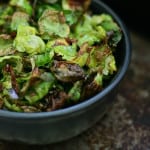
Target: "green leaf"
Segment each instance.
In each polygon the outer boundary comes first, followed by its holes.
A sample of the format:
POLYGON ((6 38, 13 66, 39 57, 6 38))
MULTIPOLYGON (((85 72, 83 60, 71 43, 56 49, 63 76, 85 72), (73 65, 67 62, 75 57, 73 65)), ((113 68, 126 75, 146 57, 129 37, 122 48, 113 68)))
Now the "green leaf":
POLYGON ((34 104, 35 103, 38 101, 42 100, 43 97, 44 99, 44 96, 48 94, 49 90, 51 90, 56 81, 56 78, 49 72, 45 72, 41 73, 41 71, 37 71, 36 69, 35 73, 31 72, 33 73, 31 74, 29 79, 24 83, 21 91, 23 93, 24 97, 30 104, 34 104))
POLYGON ((32 88, 29 92, 26 93, 25 98, 30 104, 34 104, 35 103, 43 98, 44 98, 45 94, 46 96, 48 92, 52 87, 53 85, 53 82, 39 82, 41 83, 37 84, 33 87, 32 88))
POLYGON ((23 12, 15 12, 12 17, 11 28, 12 31, 16 31, 17 30, 19 25, 26 26, 30 25, 29 24, 29 15, 23 12))
POLYGON ((39 19, 38 23, 39 27, 40 33, 43 39, 50 39, 56 36, 57 37, 68 37, 68 36, 70 33, 70 29, 68 25, 66 24, 64 14, 62 12, 51 10, 45 10, 42 15, 39 19))
POLYGON ((103 84, 103 75, 99 73, 98 72, 94 79, 94 82, 97 84, 95 85, 99 85, 101 87, 103 84))
POLYGON ((113 74, 117 69, 115 59, 113 55, 109 55, 107 58, 106 56, 105 63, 102 73, 103 71, 104 76, 105 75, 113 74))
POLYGON ((75 44, 71 46, 66 46, 62 45, 53 47, 54 52, 58 55, 61 56, 63 56, 61 57, 65 60, 72 60, 76 55, 77 54, 76 49, 77 49, 75 44))
POLYGON ((45 44, 41 38, 35 35, 30 35, 22 37, 21 36, 16 38, 14 42, 14 47, 15 47, 17 51, 21 52, 25 52, 29 54, 36 54, 45 52, 45 44))
POLYGON ((4 99, 4 104, 6 108, 12 111, 18 112, 22 112, 22 109, 18 106, 15 104, 11 104, 8 100, 4 99))
POLYGON ((88 9, 90 4, 91 4, 91 0, 70 0, 72 1, 68 0, 62 0, 62 6, 64 10, 71 10, 78 11, 76 10, 84 11, 88 9))
POLYGON ((30 54, 34 55, 32 54, 44 53, 45 51, 45 44, 44 42, 39 36, 35 35, 36 31, 35 28, 28 26, 19 26, 17 32, 17 37, 15 39, 13 44, 17 51, 21 52, 25 52, 29 54, 30 54))
POLYGON ((72 59, 72 63, 73 62, 77 64, 82 67, 85 66, 85 65, 87 62, 89 55, 90 54, 86 52, 84 53, 83 54, 76 57, 72 59))
POLYGON ((69 102, 70 100, 73 101, 78 102, 76 101, 80 100, 82 88, 82 83, 83 85, 82 81, 78 81, 74 83, 72 88, 70 90, 68 94, 69 96, 69 102))
POLYGON ((80 39, 80 35, 84 35, 84 34, 89 32, 90 30, 90 32, 93 31, 93 26, 91 24, 91 16, 90 16, 86 14, 84 14, 80 20, 80 22, 78 22, 78 23, 75 27, 75 33, 74 33, 77 38, 80 39))
POLYGON ((106 32, 102 26, 95 26, 95 23, 94 26, 91 22, 93 18, 87 15, 84 15, 82 20, 78 23, 75 29, 75 35, 74 35, 78 40, 78 45, 80 46, 85 43, 88 43, 90 46, 96 44, 96 43, 100 43, 102 40, 106 38, 106 32))
POLYGON ((98 33, 96 32, 98 31, 90 31, 82 35, 80 35, 80 39, 78 41, 78 45, 80 46, 85 43, 87 43, 91 46, 95 44, 96 43, 100 42, 101 39, 100 38, 98 33))
POLYGON ((31 16, 33 11, 32 7, 29 0, 12 0, 8 3, 12 6, 14 6, 18 8, 22 11, 26 12, 27 13, 31 16))
POLYGON ((9 32, 10 28, 10 19, 7 18, 10 18, 13 13, 13 8, 7 5, 1 5, 0 3, 0 8, 2 6, 0 14, 0 25, 2 28, 0 30, 3 29, 3 32, 7 32, 5 33, 9 32))
POLYGON ((120 41, 122 37, 121 29, 120 28, 116 22, 108 15, 103 15, 103 23, 102 21, 101 26, 105 29, 107 33, 111 32, 111 36, 109 38, 109 44, 112 46, 116 47, 117 45, 120 41))
POLYGON ((0 57, 0 69, 1 69, 5 66, 7 65, 5 64, 11 64, 9 65, 13 66, 14 70, 19 73, 22 71, 23 64, 22 63, 22 58, 19 56, 12 55, 8 56, 0 57))
POLYGON ((44 66, 52 61, 52 59, 50 55, 48 54, 50 53, 43 53, 45 54, 38 55, 34 55, 33 58, 35 62, 35 64, 37 67, 44 66))
POLYGON ((36 35, 37 33, 37 29, 34 27, 29 26, 27 25, 28 26, 23 25, 19 25, 17 29, 17 37, 21 37, 31 35, 36 35))
POLYGON ((63 10, 66 20, 67 24, 71 25, 70 26, 77 23, 78 20, 81 15, 81 12, 79 11, 65 10, 64 12, 63 10))
POLYGON ((13 40, 10 38, 7 38, 7 36, 9 37, 9 35, 4 35, 5 34, 1 35, 0 36, 0 57, 3 56, 11 54, 13 54, 15 50, 14 51, 13 44, 13 40))

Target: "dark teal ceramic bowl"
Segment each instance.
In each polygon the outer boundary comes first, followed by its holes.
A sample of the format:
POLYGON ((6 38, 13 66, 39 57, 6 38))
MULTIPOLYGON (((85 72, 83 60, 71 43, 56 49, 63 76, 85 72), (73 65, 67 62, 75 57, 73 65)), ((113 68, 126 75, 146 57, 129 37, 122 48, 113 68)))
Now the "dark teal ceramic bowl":
POLYGON ((122 21, 114 11, 101 1, 97 0, 93 0, 91 5, 91 9, 92 9, 94 13, 100 13, 105 12, 111 14, 112 16, 122 29, 123 34, 123 38, 118 48, 121 49, 117 51, 116 56, 118 68, 118 71, 109 85, 102 91, 96 95, 89 99, 81 103, 64 109, 51 112, 33 113, 23 113, 13 112, 2 110, 0 110, 0 139, 6 141, 23 143, 30 144, 36 144, 40 145, 54 143, 69 139, 81 133, 89 128, 97 122, 107 111, 111 107, 113 102, 114 102, 118 87, 126 72, 130 61, 131 49, 130 38, 127 29, 122 21))

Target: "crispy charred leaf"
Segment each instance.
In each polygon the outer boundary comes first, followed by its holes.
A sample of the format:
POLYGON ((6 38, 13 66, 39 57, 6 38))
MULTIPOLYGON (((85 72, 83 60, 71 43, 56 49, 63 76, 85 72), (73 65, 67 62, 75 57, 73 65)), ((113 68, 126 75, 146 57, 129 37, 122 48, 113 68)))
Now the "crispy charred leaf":
POLYGON ((30 35, 36 35, 37 33, 37 29, 35 27, 27 26, 29 25, 25 26, 23 25, 24 26, 20 25, 17 29, 17 37, 22 37, 30 35))
POLYGON ((51 4, 53 4, 57 2, 59 0, 44 0, 44 2, 51 4))
POLYGON ((111 32, 110 36, 107 37, 109 41, 109 44, 112 46, 116 47, 117 45, 120 41, 122 37, 122 35, 120 27, 118 25, 113 19, 110 15, 106 14, 101 14, 103 15, 95 16, 94 17, 92 21, 93 21, 93 24, 97 25, 101 25, 106 31, 108 34, 108 36, 110 32, 111 32))
POLYGON ((3 91, 1 91, 3 96, 6 96, 10 98, 11 99, 16 99, 20 98, 18 96, 19 91, 19 87, 17 82, 15 73, 11 65, 7 64, 3 69, 3 77, 1 81, 2 81, 2 85, 0 85, 4 88, 0 89, 3 91))
POLYGON ((44 4, 39 4, 39 6, 38 4, 36 8, 37 8, 35 11, 36 15, 35 16, 36 20, 37 20, 41 17, 43 13, 46 9, 51 10, 57 10, 54 8, 50 6, 52 5, 44 4))
POLYGON ((0 84, 0 94, 2 92, 3 88, 3 86, 1 82, 0 84))
POLYGON ((87 10, 91 2, 91 0, 62 0, 62 5, 64 10, 80 10, 84 11, 87 10))
POLYGON ((74 31, 78 23, 83 20, 83 15, 86 14, 87 10, 88 10, 90 3, 91 5, 91 0, 62 0, 62 8, 65 10, 69 10, 73 11, 77 13, 77 17, 75 18, 78 20, 76 20, 72 23, 70 27, 71 31, 74 31))
POLYGON ((89 68, 89 72, 87 73, 91 74, 93 72, 102 72, 103 75, 106 75, 113 74, 117 69, 114 56, 113 57, 112 51, 109 45, 105 44, 104 44, 100 46, 92 47, 90 48, 86 42, 85 44, 83 44, 78 53, 77 57, 73 59, 73 63, 74 62, 78 64, 83 67, 83 66, 87 66, 89 68))
POLYGON ((50 89, 52 89, 55 82, 55 79, 51 73, 46 72, 42 73, 37 69, 36 69, 34 70, 33 70, 32 74, 28 82, 26 82, 26 83, 21 91, 22 91, 23 94, 24 92, 25 98, 31 105, 32 105, 36 103, 36 102, 41 100, 48 93, 50 89))
POLYGON ((11 30, 13 31, 17 31, 19 25, 26 26, 30 25, 29 24, 29 15, 27 13, 21 12, 15 12, 12 17, 11 26, 11 30))
POLYGON ((54 61, 54 63, 52 67, 51 66, 51 71, 53 72, 57 79, 63 82, 74 82, 79 80, 84 79, 85 75, 84 70, 78 65, 77 64, 63 61, 54 61))
POLYGON ((0 32, 4 33, 8 32, 10 28, 9 25, 11 20, 11 16, 13 13, 13 8, 9 6, 5 5, 0 5, 0 25, 1 29, 0 27, 0 32))
POLYGON ((87 62, 87 66, 92 69, 98 67, 100 64, 102 67, 102 64, 107 56, 111 53, 111 50, 108 45, 102 45, 99 47, 93 47, 90 52, 89 55, 88 61, 87 62))
POLYGON ((79 36, 86 33, 88 33, 88 32, 93 30, 93 26, 92 28, 90 21, 91 23, 91 17, 89 15, 85 14, 82 16, 82 20, 79 21, 75 28, 75 36, 79 37, 77 36, 81 37, 79 36))
POLYGON ((15 72, 20 73, 21 72, 23 67, 22 62, 22 58, 21 57, 16 55, 17 56, 13 55, 8 56, 0 57, 0 69, 1 69, 7 65, 8 64, 10 64, 13 68, 15 72))
POLYGON ((89 43, 84 43, 80 48, 80 49, 77 54, 76 57, 73 58, 72 61, 73 62, 77 64, 82 67, 85 66, 88 60, 89 54, 90 49, 91 49, 88 44, 89 43))
POLYGON ((70 26, 71 26, 77 23, 81 15, 81 12, 79 11, 65 10, 63 11, 66 19, 66 23, 70 26))
POLYGON ((0 14, 2 14, 4 8, 3 7, 5 6, 0 3, 0 14))
POLYGON ((0 96, 0 109, 2 109, 4 104, 4 102, 0 96))
POLYGON ((40 77, 41 79, 47 82, 54 82, 52 83, 56 82, 56 80, 52 73, 48 72, 45 72, 41 74, 40 77))
POLYGON ((34 17, 38 20, 46 9, 50 10, 63 11, 62 8, 61 4, 59 3, 51 3, 51 0, 48 1, 50 2, 46 1, 45 0, 45 4, 42 0, 42 3, 41 1, 37 1, 37 3, 36 7, 34 6, 36 9, 34 10, 36 15, 34 17))
POLYGON ((85 43, 87 42, 89 45, 94 45, 96 43, 100 42, 101 38, 100 40, 100 34, 97 34, 97 31, 94 31, 92 30, 87 33, 85 34, 82 34, 80 40, 78 42, 79 47, 80 46, 85 43))
POLYGON ((15 7, 21 11, 23 11, 27 13, 31 16, 33 11, 32 8, 31 3, 30 5, 30 0, 10 0, 9 5, 10 3, 10 5, 15 7))
POLYGON ((77 25, 75 29, 75 34, 80 40, 79 39, 78 44, 80 47, 83 43, 88 42, 90 46, 94 44, 102 41, 108 39, 109 41, 110 46, 112 46, 116 47, 118 43, 121 39, 122 35, 121 31, 119 27, 110 15, 105 14, 97 15, 93 15, 92 17, 86 14, 83 18, 77 25), (112 33, 109 37, 108 34, 111 32, 112 33))
POLYGON ((5 34, 1 34, 0 37, 0 57, 3 56, 7 55, 14 54, 15 51, 13 47, 13 40, 10 36, 10 35, 5 34))
POLYGON ((51 53, 43 53, 45 54, 33 55, 32 59, 33 58, 34 63, 36 67, 39 67, 44 66, 51 63, 52 61, 53 56, 51 56, 51 53))
POLYGON ((64 46, 68 46, 69 44, 66 39, 62 38, 58 38, 54 40, 50 40, 47 44, 46 47, 48 51, 53 49, 55 46, 59 46, 63 45, 64 46))
POLYGON ((3 80, 0 80, 2 83, 2 88, 3 86, 2 93, 1 91, 2 96, 9 96, 10 95, 9 92, 10 89, 13 89, 11 81, 11 76, 7 74, 5 74, 5 76, 1 79, 3 80))
POLYGON ((26 93, 25 98, 31 105, 35 103, 43 98, 44 98, 45 94, 46 96, 47 94, 52 87, 53 87, 53 83, 52 81, 50 82, 42 82, 44 81, 37 83, 33 86, 32 85, 32 89, 28 89, 30 90, 26 93))
POLYGON ((115 72, 116 72, 117 69, 115 59, 109 46, 108 45, 104 45, 98 48, 95 48, 95 50, 91 51, 90 56, 89 56, 87 64, 90 69, 89 72, 90 75, 93 72, 99 72, 103 74, 105 76, 111 75, 115 72))
POLYGON ((102 22, 107 21, 113 21, 113 19, 110 15, 106 14, 102 13, 104 14, 96 15, 95 13, 92 17, 91 22, 92 26, 96 26, 101 25, 102 22))
POLYGON ((67 26, 66 22, 63 12, 52 10, 50 10, 46 9, 43 13, 41 17, 40 17, 38 22, 40 33, 43 39, 47 39, 48 40, 55 37, 68 37, 68 36, 70 33, 70 29, 68 25, 67 26))
POLYGON ((19 97, 15 89, 13 89, 12 80, 11 82, 11 77, 9 77, 7 76, 3 81, 2 79, 3 83, 3 86, 2 84, 3 88, 3 89, 1 93, 2 95, 2 97, 7 97, 7 99, 15 100, 19 99, 19 97), (10 80, 10 85, 9 83, 10 80), (5 80, 7 81, 4 81, 5 80))
POLYGON ((2 87, 3 89, 1 82, 0 85, 0 109, 3 109, 4 103, 3 99, 2 96, 3 98, 2 91, 2 87))
POLYGON ((62 46, 57 46, 53 47, 54 52, 58 55, 56 56, 62 56, 62 59, 65 60, 71 60, 75 57, 77 52, 76 51, 76 44, 70 46, 66 46, 60 45, 62 46))
POLYGON ((25 72, 23 72, 19 74, 16 79, 19 86, 20 91, 20 95, 24 96, 23 95, 24 93, 28 88, 29 84, 28 83, 31 77, 31 72, 27 73, 25 72))
POLYGON ((102 71, 103 75, 107 75, 106 76, 110 74, 111 75, 115 72, 117 71, 116 63, 115 59, 113 55, 109 55, 105 60, 104 65, 104 67, 102 71))
POLYGON ((75 38, 76 36, 78 40, 79 38, 78 43, 79 47, 80 46, 85 43, 88 43, 89 45, 93 45, 97 43, 99 43, 106 38, 106 33, 104 29, 102 28, 104 27, 98 26, 100 27, 95 27, 95 26, 91 24, 92 17, 86 14, 83 17, 83 18, 77 25, 75 29, 75 38))
POLYGON ((74 83, 72 88, 70 90, 68 94, 69 98, 69 101, 73 101, 78 102, 80 100, 81 96, 82 89, 83 81, 78 81, 74 83))
POLYGON ((71 60, 76 56, 77 52, 77 47, 76 43, 71 44, 73 45, 69 45, 69 43, 64 39, 57 39, 55 40, 49 41, 46 46, 47 51, 50 51, 50 55, 51 54, 55 53, 57 56, 61 56, 63 60, 71 60))
MULTIPOLYGON (((25 81, 22 87, 21 86, 21 91, 22 95, 24 95, 28 89, 34 85, 34 84, 40 80, 41 80, 40 77, 42 73, 40 69, 38 68, 33 68, 33 69, 30 73, 22 74, 22 76, 20 76, 20 80, 22 80, 25 81)), ((22 81, 20 81, 18 81, 20 82, 22 81)))
POLYGON ((21 52, 25 52, 32 55, 40 53, 44 53, 45 51, 45 45, 44 41, 38 36, 34 34, 36 34, 36 29, 34 27, 26 26, 19 26, 17 30, 17 35, 15 39, 13 44, 17 51, 21 52))
POLYGON ((15 95, 17 95, 18 92, 19 94, 19 87, 17 82, 15 73, 13 67, 11 65, 7 64, 4 68, 4 74, 7 75, 7 74, 10 75, 11 79, 12 90, 11 88, 9 92, 10 93, 13 95, 17 94, 15 95))
POLYGON ((14 103, 9 103, 11 102, 6 99, 4 99, 4 104, 6 108, 12 111, 18 112, 22 112, 22 109, 14 103))
POLYGON ((46 109, 48 111, 56 110, 61 108, 64 107, 65 103, 68 99, 68 95, 63 91, 59 90, 57 90, 53 91, 50 95, 49 93, 48 98, 49 103, 46 109))
POLYGON ((36 108, 38 107, 33 106, 23 105, 24 106, 20 106, 20 109, 24 112, 30 113, 33 112, 41 112, 41 109, 36 108))
POLYGON ((97 76, 96 74, 93 80, 91 77, 91 75, 89 79, 87 79, 84 85, 82 94, 81 99, 81 100, 85 100, 86 98, 90 98, 91 97, 97 93, 102 90, 103 85, 102 80, 103 82, 103 75, 99 73, 97 73, 97 76))
POLYGON ((13 11, 12 7, 5 5, 1 5, 0 8, 0 25, 6 24, 5 23, 5 21, 12 15, 13 11))

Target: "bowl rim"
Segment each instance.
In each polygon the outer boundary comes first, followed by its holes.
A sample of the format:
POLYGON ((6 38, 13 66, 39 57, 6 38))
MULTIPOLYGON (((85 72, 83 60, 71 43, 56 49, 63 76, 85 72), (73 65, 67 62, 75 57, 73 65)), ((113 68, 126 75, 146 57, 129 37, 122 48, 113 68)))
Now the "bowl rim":
POLYGON ((96 4, 101 5, 101 7, 107 10, 109 14, 113 15, 112 16, 117 22, 121 28, 123 33, 126 48, 125 50, 125 54, 122 66, 118 71, 109 85, 109 86, 106 87, 100 92, 94 96, 88 99, 87 100, 69 107, 54 111, 48 112, 39 112, 33 113, 35 112, 30 113, 24 112, 15 112, 7 110, 0 110, 0 118, 19 119, 40 119, 58 117, 63 116, 77 112, 82 110, 86 108, 100 100, 101 100, 101 98, 108 94, 114 88, 118 85, 125 75, 126 72, 130 63, 131 55, 131 42, 130 35, 126 26, 123 21, 116 12, 106 4, 103 2, 99 0, 93 0, 93 2, 98 3, 96 4))

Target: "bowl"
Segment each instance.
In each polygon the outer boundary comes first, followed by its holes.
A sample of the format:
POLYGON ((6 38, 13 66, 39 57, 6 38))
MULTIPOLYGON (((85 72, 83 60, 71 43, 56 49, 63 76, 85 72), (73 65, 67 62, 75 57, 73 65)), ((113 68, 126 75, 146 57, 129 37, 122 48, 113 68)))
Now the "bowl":
POLYGON ((16 142, 28 144, 36 144, 40 145, 54 143, 66 140, 73 137, 78 135, 85 131, 92 126, 99 120, 102 118, 107 111, 112 105, 115 100, 115 96, 118 88, 122 80, 126 73, 128 66, 130 62, 131 50, 131 46, 129 33, 124 23, 113 10, 104 3, 98 0, 93 0, 91 4, 91 10, 95 13, 101 13, 103 12, 108 13, 111 15, 121 28, 123 33, 123 38, 118 46, 118 50, 116 54, 116 58, 118 67, 118 70, 108 86, 106 87, 100 92, 91 98, 85 101, 70 107, 50 112, 30 113, 25 113, 13 112, 4 110, 0 110, 0 139, 6 141, 12 142, 16 142))

